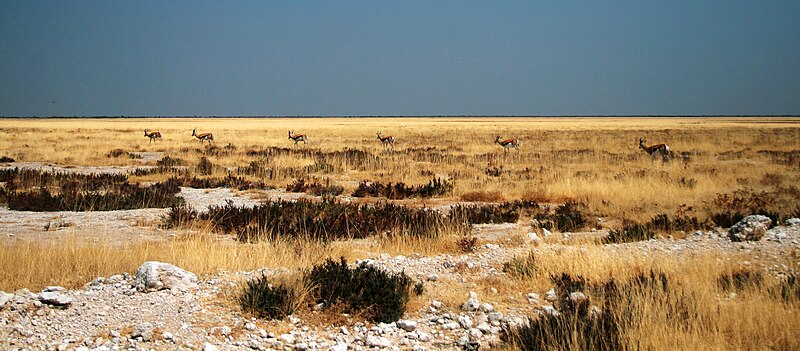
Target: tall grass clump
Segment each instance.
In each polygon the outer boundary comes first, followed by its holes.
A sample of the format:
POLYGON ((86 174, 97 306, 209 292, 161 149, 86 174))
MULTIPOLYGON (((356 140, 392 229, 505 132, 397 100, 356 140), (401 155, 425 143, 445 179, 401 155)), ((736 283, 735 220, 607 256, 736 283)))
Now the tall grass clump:
POLYGON ((452 192, 454 186, 452 182, 438 178, 434 178, 426 184, 415 186, 408 186, 402 182, 385 184, 378 182, 369 183, 365 181, 361 182, 356 190, 352 194, 353 197, 384 197, 390 199, 402 199, 416 197, 420 197, 425 198, 429 197, 445 195, 452 192))
POLYGON ((678 325, 685 324, 692 318, 696 318, 697 309, 692 298, 682 292, 672 288, 665 273, 651 271, 648 273, 640 273, 625 281, 609 280, 601 283, 589 284, 581 277, 565 273, 550 276, 555 286, 558 298, 556 302, 557 311, 550 313, 543 313, 536 317, 529 317, 526 324, 504 327, 501 339, 523 350, 614 350, 637 349, 643 346, 629 336, 642 331, 650 322, 649 318, 664 318, 666 323, 678 325), (592 294, 600 300, 599 307, 592 307, 592 294))
POLYGON ((403 315, 412 285, 412 279, 404 273, 389 273, 374 267, 362 264, 354 268, 348 266, 346 261, 343 257, 337 262, 329 258, 325 263, 314 266, 308 276, 309 283, 316 287, 314 294, 318 301, 328 306, 344 305, 347 312, 358 314, 375 323, 381 322, 388 323, 396 321, 403 315))
POLYGON ((273 286, 267 277, 263 275, 248 281, 244 287, 238 299, 239 304, 244 312, 253 314, 261 318, 278 319, 282 319, 294 312, 295 294, 293 289, 284 285, 273 286))
POLYGON ((145 187, 128 183, 126 177, 115 175, 54 175, 46 173, 40 173, 37 186, 26 184, 31 179, 13 179, 7 183, 5 194, 9 209, 23 211, 104 211, 146 208, 164 208, 179 205, 184 200, 174 195, 180 191, 179 182, 174 178, 145 187), (18 190, 21 185, 29 185, 28 190, 18 190))
POLYGON ((291 238, 303 238, 312 240, 329 241, 350 238, 363 238, 378 234, 404 235, 433 238, 446 231, 465 232, 469 229, 466 224, 454 222, 432 210, 411 208, 387 203, 361 205, 341 202, 327 198, 319 202, 307 200, 271 202, 250 208, 234 206, 231 202, 223 206, 211 207, 208 212, 201 215, 200 219, 209 220, 216 231, 235 234, 238 240, 245 242, 256 241, 260 239, 291 238))

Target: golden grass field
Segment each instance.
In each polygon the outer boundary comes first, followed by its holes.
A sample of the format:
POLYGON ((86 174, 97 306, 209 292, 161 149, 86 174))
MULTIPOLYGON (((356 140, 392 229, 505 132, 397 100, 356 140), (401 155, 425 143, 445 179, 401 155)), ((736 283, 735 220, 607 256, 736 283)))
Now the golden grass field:
MULTIPOLYGON (((375 156, 369 164, 355 165, 345 158, 329 158, 333 170, 306 175, 341 183, 349 194, 361 180, 423 184, 437 176, 454 181, 454 193, 436 201, 482 200, 496 202, 524 199, 555 204, 570 200, 580 201, 591 218, 603 218, 603 227, 617 227, 623 219, 645 221, 662 212, 671 216, 686 208, 700 219, 722 210, 714 199, 741 189, 751 194, 768 193, 773 201, 765 206, 785 216, 800 215, 800 199, 797 187, 800 176, 800 118, 325 118, 235 119, 228 118, 134 119, 7 119, 0 125, 0 154, 22 162, 42 162, 69 166, 140 165, 139 161, 125 157, 107 157, 110 150, 156 151, 185 160, 191 169, 205 155, 216 167, 213 176, 223 176, 228 170, 261 160, 247 152, 270 147, 295 148, 286 131, 308 134, 309 142, 296 148, 333 152, 351 148, 365 151, 375 156), (652 159, 637 146, 640 136, 649 144, 666 143, 672 149, 672 160, 667 163, 652 159), (216 146, 230 152, 210 154, 190 132, 213 132, 216 146), (521 149, 506 152, 494 142, 496 136, 521 139, 521 149), (385 150, 375 136, 378 130, 397 139, 394 149, 385 150), (164 140, 151 145, 143 134, 144 129, 161 131, 164 140)), ((777 281, 769 276, 764 287, 730 300, 716 288, 716 277, 737 267, 738 254, 732 253, 676 259, 665 254, 613 256, 600 244, 588 242, 560 251, 544 252, 538 259, 543 271, 535 277, 499 281, 488 279, 474 281, 475 286, 449 286, 432 289, 436 298, 456 305, 470 289, 487 290, 491 287, 510 294, 549 289, 548 275, 569 271, 594 280, 629 276, 643 270, 656 269, 672 274, 682 288, 694 294, 700 307, 698 317, 685 325, 671 325, 658 317, 666 313, 662 305, 642 306, 642 328, 625 336, 643 349, 674 350, 800 350, 800 340, 793 331, 800 322, 800 306, 770 299, 766 288, 777 281)), ((199 274, 273 267, 306 268, 329 257, 361 258, 381 253, 434 255, 441 253, 458 254, 457 235, 445 235, 437 239, 381 239, 323 244, 299 241, 243 244, 221 239, 202 229, 181 232, 172 240, 123 244, 84 242, 78 236, 58 242, 8 242, 0 246, 0 290, 12 290, 23 287, 35 289, 48 285, 79 286, 95 277, 133 271, 145 260, 167 261, 199 274)), ((274 187, 284 187, 318 160, 299 153, 260 161, 279 171, 273 179, 259 179, 274 187)), ((797 251, 778 261, 798 273, 797 251)), ((161 174, 130 179, 145 182, 160 180, 161 174)), ((525 233, 510 233, 510 240, 525 233)), ((496 301, 501 306, 514 301, 496 301)), ((420 206, 427 200, 413 200, 420 206)), ((757 263, 760 258, 744 257, 757 263)))

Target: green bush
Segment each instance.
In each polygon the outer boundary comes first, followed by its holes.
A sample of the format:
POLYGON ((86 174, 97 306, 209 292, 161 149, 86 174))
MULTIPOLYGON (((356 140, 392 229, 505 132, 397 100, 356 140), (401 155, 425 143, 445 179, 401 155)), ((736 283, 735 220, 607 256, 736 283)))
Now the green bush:
POLYGON ((314 266, 308 277, 310 283, 316 287, 315 292, 318 301, 323 303, 327 306, 344 304, 347 312, 361 314, 373 322, 382 322, 389 323, 397 320, 404 314, 405 306, 409 299, 409 293, 412 283, 411 278, 404 273, 389 273, 371 266, 363 264, 355 268, 350 268, 343 256, 338 263, 329 258, 324 264, 314 266))
POLYGON ((290 288, 282 286, 272 286, 265 275, 261 277, 248 281, 239 298, 239 304, 245 312, 252 313, 261 318, 277 319, 281 319, 295 312, 293 308, 295 297, 294 291, 290 288))

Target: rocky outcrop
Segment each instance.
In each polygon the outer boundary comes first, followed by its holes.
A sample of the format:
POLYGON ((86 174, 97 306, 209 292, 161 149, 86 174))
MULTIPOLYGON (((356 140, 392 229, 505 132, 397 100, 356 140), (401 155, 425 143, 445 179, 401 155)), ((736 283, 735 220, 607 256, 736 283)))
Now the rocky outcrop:
POLYGON ((728 229, 729 237, 732 241, 758 241, 764 236, 772 223, 771 219, 762 215, 752 215, 744 218, 728 229))
POLYGON ((156 291, 165 289, 183 291, 183 292, 198 288, 196 275, 170 264, 160 262, 150 261, 141 265, 137 270, 135 278, 135 283, 137 290, 144 292, 156 291))

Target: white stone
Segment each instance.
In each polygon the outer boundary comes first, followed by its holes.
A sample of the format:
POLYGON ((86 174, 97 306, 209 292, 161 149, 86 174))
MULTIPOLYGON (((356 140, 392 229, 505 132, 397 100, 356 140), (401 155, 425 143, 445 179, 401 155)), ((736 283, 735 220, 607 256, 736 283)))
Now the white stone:
POLYGON ((480 301, 476 298, 470 298, 462 304, 462 309, 466 311, 475 311, 479 309, 480 307, 480 301))
POLYGON ((2 310, 8 302, 12 300, 14 296, 13 294, 8 293, 1 291, 0 292, 0 310, 2 310))
POLYGON ((473 323, 470 317, 466 315, 460 315, 458 319, 459 324, 465 329, 469 329, 472 327, 473 323))
POLYGON ((387 348, 392 346, 393 344, 389 339, 382 337, 369 335, 366 339, 366 343, 368 347, 372 347, 387 348))
POLYGON ((219 351, 219 348, 216 346, 210 343, 206 342, 203 346, 203 351, 219 351))
POLYGON ((574 292, 570 293, 569 298, 572 302, 576 302, 577 303, 587 300, 587 298, 584 293, 575 291, 577 292, 574 292))
POLYGON ((742 219, 728 230, 729 238, 733 241, 758 241, 765 235, 769 227, 772 223, 772 220, 768 217, 761 215, 751 215, 742 219))
POLYGON ((543 236, 545 239, 550 237, 553 234, 550 231, 544 228, 542 228, 542 232, 543 236))
POLYGON ((245 324, 244 328, 251 331, 255 331, 257 328, 257 326, 253 323, 249 322, 245 324))
POLYGON ((185 291, 198 288, 196 275, 170 264, 152 261, 149 261, 142 264, 137 270, 135 279, 138 290, 147 292, 165 289, 169 289, 181 291, 185 291))
POLYGON ((43 292, 39 294, 39 300, 43 303, 55 306, 60 306, 65 307, 70 305, 74 302, 74 298, 65 295, 58 292, 43 292))
POLYGON ((397 327, 409 332, 414 331, 417 327, 417 322, 412 320, 399 320, 397 323, 397 327))
POLYGON ((304 343, 298 343, 295 345, 295 349, 298 350, 304 351, 309 349, 309 348, 308 344, 304 343))
POLYGON ((346 351, 348 348, 348 344, 340 342, 337 343, 329 348, 329 351, 346 351))
POLYGON ((281 334, 278 338, 284 342, 288 344, 294 344, 296 340, 296 338, 294 335, 290 334, 281 334))
POLYGON ((437 300, 433 300, 431 303, 431 307, 438 309, 441 309, 443 307, 443 303, 442 302, 437 300))
POLYGON ((784 221, 784 224, 787 226, 793 227, 794 226, 800 226, 800 218, 789 218, 784 221))
POLYGON ((478 339, 483 336, 483 332, 476 328, 473 328, 469 330, 469 335, 473 340, 478 339))
POLYGON ((554 289, 551 288, 551 289, 546 292, 546 295, 545 300, 551 302, 553 302, 557 300, 557 296, 554 289))
POLYGON ((494 308, 492 304, 488 303, 482 303, 480 309, 483 313, 484 312, 488 313, 494 311, 494 308))

